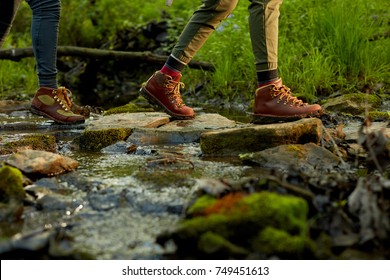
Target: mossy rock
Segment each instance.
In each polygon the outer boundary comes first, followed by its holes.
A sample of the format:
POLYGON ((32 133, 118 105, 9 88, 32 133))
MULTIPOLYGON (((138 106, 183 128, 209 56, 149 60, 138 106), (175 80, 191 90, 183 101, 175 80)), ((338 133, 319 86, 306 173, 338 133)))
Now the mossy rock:
POLYGON ((258 236, 254 239, 252 245, 255 250, 269 256, 276 255, 280 257, 287 258, 302 258, 305 253, 313 254, 315 251, 315 247, 314 242, 310 240, 307 236, 303 234, 299 235, 292 235, 285 231, 271 227, 267 227, 259 232, 258 236))
POLYGON ((188 208, 187 213, 188 215, 193 216, 200 215, 209 207, 217 201, 217 199, 209 195, 204 195, 200 197, 188 208))
POLYGON ((322 123, 320 119, 314 118, 305 118, 294 122, 260 125, 247 126, 202 132, 200 139, 200 147, 204 156, 236 156, 243 153, 255 152, 282 145, 289 144, 293 144, 320 143, 322 136, 322 123))
POLYGON ((0 167, 0 202, 5 203, 9 202, 10 200, 21 201, 24 199, 26 193, 23 187, 23 176, 20 170, 10 166, 4 165, 0 167))
POLYGON ((228 240, 223 237, 223 236, 216 234, 212 232, 206 232, 200 236, 198 243, 198 249, 202 252, 211 255, 218 255, 222 257, 227 255, 232 256, 238 257, 248 255, 249 251, 242 247, 236 245, 232 243, 228 240))
POLYGON ((107 110, 104 114, 105 116, 115 114, 124 113, 128 113, 147 112, 151 112, 155 111, 151 108, 145 108, 135 105, 137 104, 131 103, 129 103, 122 106, 117 107, 107 110))
POLYGON ((327 111, 338 112, 345 114, 358 115, 363 115, 367 109, 370 111, 379 108, 381 104, 382 100, 379 96, 372 94, 356 93, 351 94, 346 94, 339 96, 335 98, 329 99, 323 102, 324 103, 322 107, 327 111))
MULTIPOLYGON (((191 248, 195 252, 199 249, 193 244, 199 244, 200 240, 205 233, 210 232, 220 237, 216 238, 222 242, 222 238, 227 240, 228 244, 243 248, 248 251, 256 252, 259 242, 259 236, 262 237, 261 232, 268 227, 276 229, 281 232, 286 236, 291 237, 290 242, 296 244, 296 250, 306 248, 307 238, 307 222, 308 206, 306 201, 300 198, 268 192, 254 193, 256 194, 246 195, 238 193, 227 195, 213 202, 209 197, 201 197, 189 209, 190 214, 197 213, 197 216, 184 220, 172 235, 172 239, 176 242, 179 252, 191 251, 191 248)), ((271 253, 279 254, 282 250, 276 247, 271 253)), ((267 249, 265 253, 271 252, 271 249, 267 249)), ((206 252, 206 248, 201 249, 206 252)))
POLYGON ((390 112, 373 111, 371 111, 370 113, 369 111, 369 116, 372 121, 389 121, 390 119, 390 112))
POLYGON ((20 149, 26 148, 29 149, 45 151, 50 152, 56 152, 57 148, 56 139, 53 135, 35 134, 32 135, 27 135, 16 141, 8 142, 4 144, 4 145, 0 147, 0 154, 11 154, 15 152, 20 149))
POLYGON ((188 173, 192 170, 171 169, 170 171, 168 167, 163 166, 157 170, 155 168, 147 169, 143 170, 143 169, 136 171, 132 176, 141 182, 145 184, 149 184, 161 187, 164 186, 168 186, 179 185, 184 186, 188 185, 188 173))
POLYGON ((78 144, 81 150, 92 151, 96 151, 100 150, 105 147, 109 146, 116 143, 120 141, 124 141, 131 135, 132 131, 131 129, 119 128, 112 129, 84 131, 82 135, 75 139, 74 140, 75 143, 78 144))

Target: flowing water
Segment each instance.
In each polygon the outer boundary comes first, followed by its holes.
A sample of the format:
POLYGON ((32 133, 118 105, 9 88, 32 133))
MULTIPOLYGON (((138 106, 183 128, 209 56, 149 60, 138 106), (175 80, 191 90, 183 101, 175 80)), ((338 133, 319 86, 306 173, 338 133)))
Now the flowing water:
POLYGON ((198 187, 198 180, 206 178, 239 180, 251 168, 243 166, 237 159, 232 158, 216 159, 203 157, 198 143, 167 145, 138 146, 132 153, 128 153, 119 145, 107 148, 98 152, 83 152, 72 149, 71 139, 82 133, 83 126, 70 128, 55 125, 50 121, 34 117, 24 111, 10 116, 3 115, 1 121, 3 128, 0 133, 5 139, 35 133, 45 133, 55 135, 59 146, 59 153, 77 160, 80 164, 77 171, 53 178, 45 178, 37 181, 28 187, 29 193, 35 196, 30 205, 25 205, 22 220, 14 224, 8 235, 17 234, 17 242, 6 241, 1 244, 0 248, 6 257, 21 258, 28 253, 33 258, 82 258, 105 259, 162 259, 164 253, 174 250, 174 246, 163 247, 156 243, 156 239, 159 235, 176 227, 182 218, 185 207, 191 200, 198 187), (5 250, 11 245, 15 248, 5 250))

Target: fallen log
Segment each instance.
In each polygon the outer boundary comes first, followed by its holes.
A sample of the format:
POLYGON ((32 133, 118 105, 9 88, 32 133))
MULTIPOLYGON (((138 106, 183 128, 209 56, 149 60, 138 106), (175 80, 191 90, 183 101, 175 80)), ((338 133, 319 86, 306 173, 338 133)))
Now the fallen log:
MULTIPOLYGON (((117 51, 90 48, 69 46, 58 46, 57 53, 58 57, 66 56, 88 58, 112 60, 127 60, 132 62, 137 61, 145 63, 165 63, 167 56, 153 54, 151 51, 139 52, 117 51)), ((27 48, 15 48, 0 50, 0 60, 6 60, 19 61, 24 58, 33 57, 34 55, 32 47, 27 48)), ((190 68, 206 70, 207 71, 213 71, 214 67, 211 63, 200 61, 191 61, 188 65, 190 68)))

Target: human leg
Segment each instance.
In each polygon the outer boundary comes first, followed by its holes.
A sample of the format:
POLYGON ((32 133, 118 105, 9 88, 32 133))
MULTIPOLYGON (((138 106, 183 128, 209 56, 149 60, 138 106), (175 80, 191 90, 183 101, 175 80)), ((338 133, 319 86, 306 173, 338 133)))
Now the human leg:
POLYGON ((32 101, 31 110, 33 113, 45 116, 59 123, 67 124, 84 122, 84 117, 71 111, 72 107, 71 92, 63 87, 58 87, 57 78, 57 52, 59 25, 61 5, 60 0, 27 0, 33 14, 31 29, 32 43, 38 71, 39 87, 32 101))
POLYGON ((185 106, 180 95, 180 87, 185 85, 180 82, 181 76, 181 72, 203 45, 222 20, 226 18, 236 7, 238 0, 203 0, 203 5, 196 10, 181 34, 170 56, 161 70, 154 73, 150 79, 145 83, 141 89, 141 94, 153 103, 157 105, 173 117, 181 119, 189 119, 194 117, 194 112, 192 108, 185 106))
POLYGON ((40 87, 58 88, 57 79, 57 69, 56 65, 57 57, 57 49, 60 14, 61 7, 60 0, 29 0, 28 2, 32 11, 33 15, 31 27, 31 33, 33 49, 37 64, 39 83, 40 87))
POLYGON ((258 123, 270 123, 282 121, 291 121, 306 117, 319 115, 321 112, 321 106, 317 104, 310 105, 291 95, 290 89, 283 85, 282 81, 278 74, 278 30, 279 8, 283 0, 250 0, 249 11, 249 22, 252 47, 255 58, 258 86, 255 94, 254 111, 254 117, 253 122, 258 123))

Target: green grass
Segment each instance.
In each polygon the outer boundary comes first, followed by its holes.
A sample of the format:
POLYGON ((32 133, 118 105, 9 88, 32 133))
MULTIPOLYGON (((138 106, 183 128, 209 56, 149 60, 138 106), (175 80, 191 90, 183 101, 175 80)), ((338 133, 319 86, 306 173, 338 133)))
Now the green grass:
MULTIPOLYGON (((321 0, 317 1, 305 0, 290 0, 284 2, 281 8, 279 40, 279 71, 286 85, 292 89, 294 93, 311 102, 337 91, 346 93, 360 91, 381 84, 388 90, 390 78, 390 39, 380 36, 389 31, 390 5, 388 0, 365 1, 361 0, 321 0)), ((148 5, 135 1, 96 0, 93 5, 87 0, 69 0, 63 2, 62 18, 60 28, 60 44, 96 47, 109 47, 108 43, 118 30, 132 26, 140 26, 153 19, 160 20, 164 13, 170 16, 170 36, 174 39, 179 35, 184 25, 201 1, 175 0, 172 7, 166 8, 162 0, 149 0, 148 5)), ((187 69, 184 73, 183 79, 190 88, 203 80, 209 80, 204 92, 210 97, 219 97, 232 101, 244 98, 248 100, 252 99, 256 84, 254 61, 248 32, 247 13, 248 1, 240 1, 232 16, 225 20, 196 56, 195 59, 209 61, 215 64, 217 70, 213 73, 187 69)), ((0 61, 0 98, 19 92, 34 92, 37 84, 36 71, 33 59, 24 59, 19 62, 0 61)), ((23 2, 11 34, 7 40, 5 47, 21 47, 30 45, 28 26, 31 16, 28 5, 23 2)), ((167 51, 172 48, 172 43, 166 46, 167 51)))

